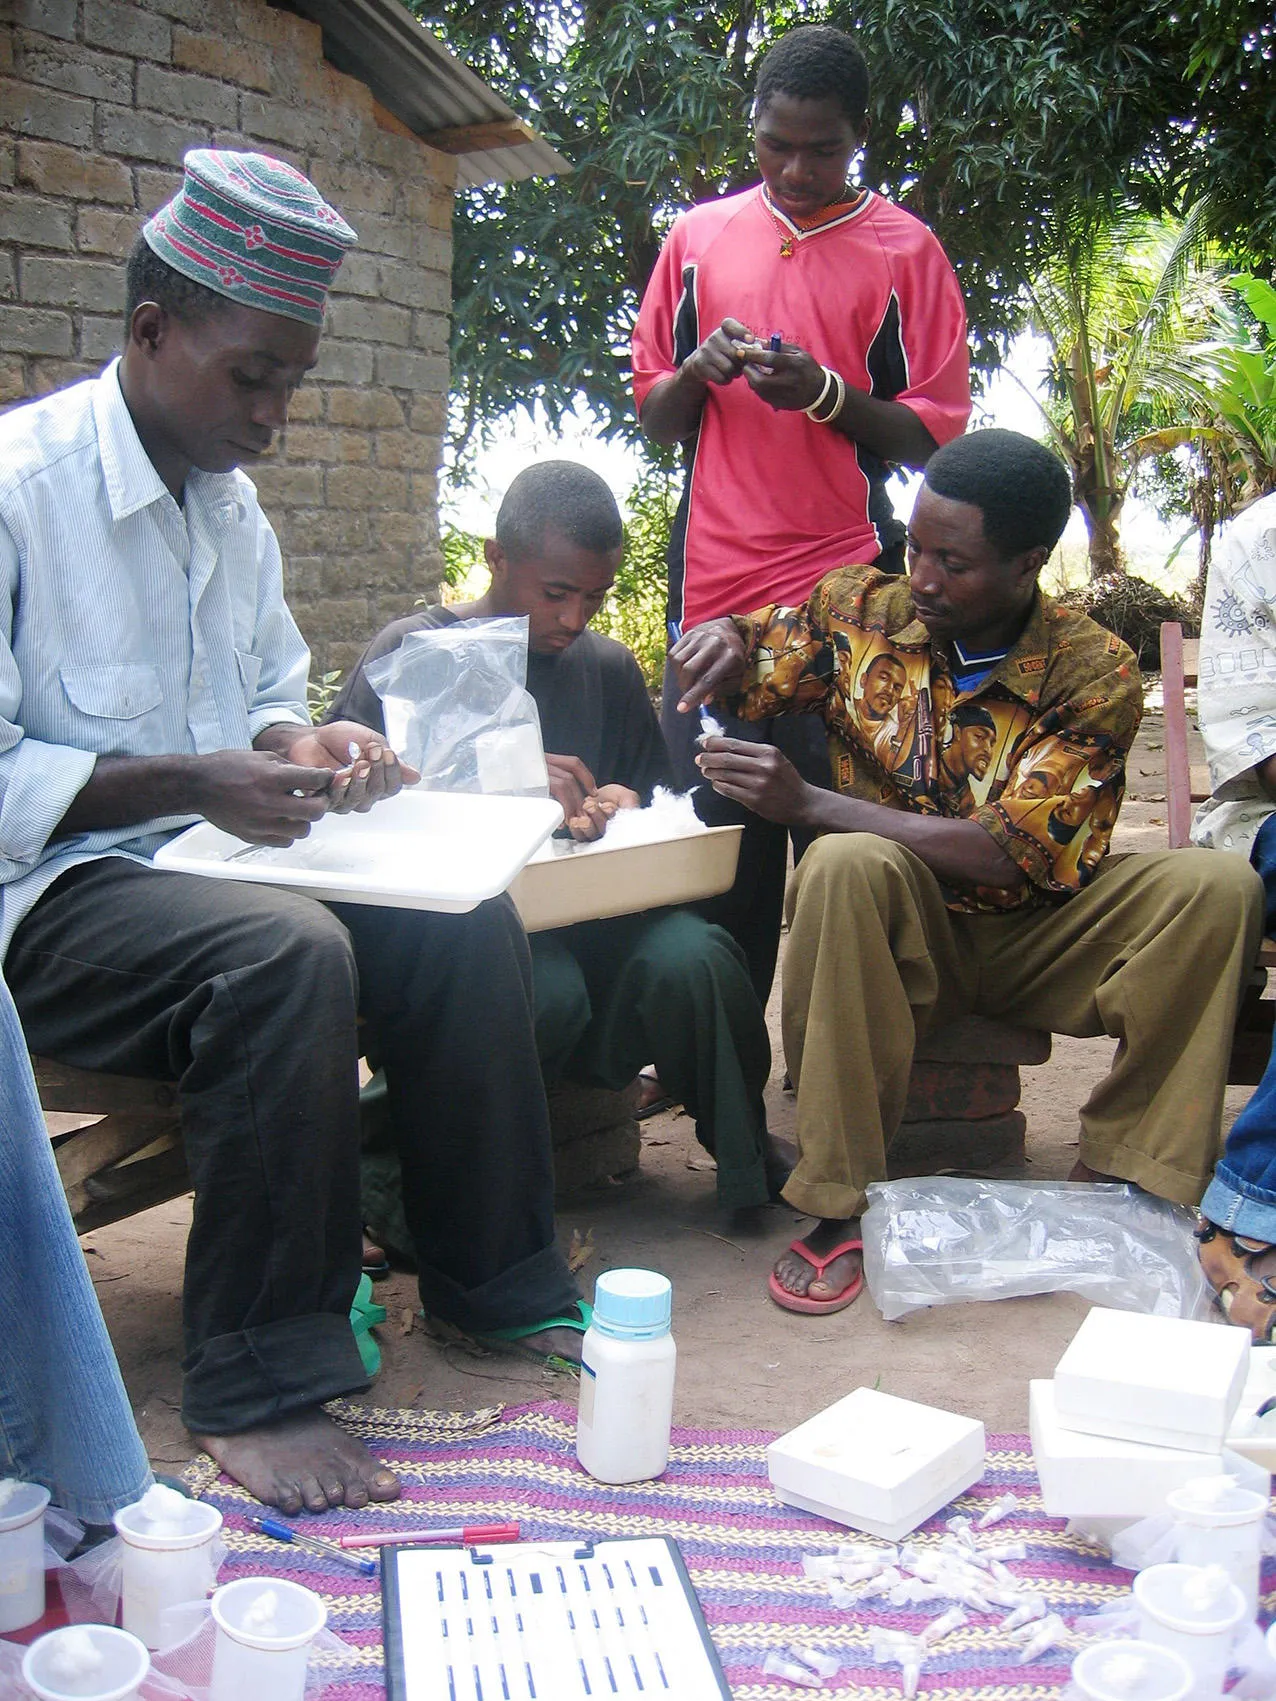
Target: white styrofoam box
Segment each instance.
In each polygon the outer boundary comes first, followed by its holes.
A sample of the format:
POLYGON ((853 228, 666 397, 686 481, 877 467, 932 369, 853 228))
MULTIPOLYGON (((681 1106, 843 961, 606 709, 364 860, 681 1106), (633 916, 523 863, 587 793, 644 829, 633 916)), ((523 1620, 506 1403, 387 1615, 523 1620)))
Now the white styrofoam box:
POLYGON ((1088 1314, 1057 1365, 1054 1380, 1054 1398, 1059 1422, 1069 1428, 1102 1436, 1216 1455, 1223 1445, 1242 1392, 1249 1363, 1250 1335, 1247 1329, 1214 1323, 1159 1317, 1097 1307, 1088 1314))
POLYGON ((161 846, 154 859, 157 866, 213 877, 274 885, 322 900, 462 913, 505 891, 524 864, 562 822, 562 809, 553 799, 422 791, 411 787, 375 805, 369 813, 327 814, 314 823, 308 836, 287 847, 252 846, 204 821, 161 846))
POLYGON ((649 843, 610 845, 606 837, 594 843, 556 840, 540 849, 513 881, 510 892, 528 933, 594 919, 698 900, 728 891, 735 880, 742 826, 727 826, 649 843))
POLYGON ((1226 1443, 1228 1448, 1254 1462, 1270 1473, 1276 1470, 1276 1410, 1259 1417, 1259 1408, 1276 1397, 1276 1346, 1253 1346, 1250 1351, 1249 1368, 1242 1394, 1226 1443))
POLYGON ((1045 1511, 1050 1516, 1085 1519, 1135 1519, 1163 1512, 1167 1493, 1192 1479, 1221 1473, 1236 1474, 1245 1485, 1262 1488, 1262 1478, 1247 1461, 1223 1449, 1210 1456, 1198 1451, 1157 1446, 1082 1432, 1065 1427, 1058 1412, 1055 1385, 1046 1379, 1029 1382, 1029 1413, 1032 1448, 1045 1511))
POLYGON ((862 1387, 771 1443, 767 1449, 769 1479, 780 1500, 889 1541, 901 1539, 983 1475, 985 1442, 983 1425, 978 1421, 862 1387))

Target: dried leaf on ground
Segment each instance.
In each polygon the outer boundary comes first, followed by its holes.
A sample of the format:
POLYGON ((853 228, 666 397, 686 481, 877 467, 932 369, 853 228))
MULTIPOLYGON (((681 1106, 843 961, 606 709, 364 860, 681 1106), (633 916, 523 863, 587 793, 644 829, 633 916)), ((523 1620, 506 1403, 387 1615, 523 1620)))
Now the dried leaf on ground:
POLYGON ((592 1227, 582 1236, 579 1230, 573 1229, 567 1254, 568 1269, 573 1273, 579 1272, 595 1253, 595 1249, 592 1227))

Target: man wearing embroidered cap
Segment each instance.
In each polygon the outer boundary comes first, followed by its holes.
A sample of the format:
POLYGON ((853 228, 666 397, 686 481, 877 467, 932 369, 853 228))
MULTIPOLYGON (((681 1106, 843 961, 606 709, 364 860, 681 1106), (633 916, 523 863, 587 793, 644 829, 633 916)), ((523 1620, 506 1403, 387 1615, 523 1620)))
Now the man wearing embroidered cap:
POLYGON ((347 1317, 360 1270, 356 1019, 385 1069, 426 1308, 466 1330, 522 1329, 533 1347, 578 1356, 577 1288, 553 1239, 552 1158, 532 1029, 526 938, 507 899, 459 916, 322 904, 270 888, 202 880, 153 868, 156 847, 199 815, 248 841, 284 846, 327 811, 367 810, 415 778, 373 730, 348 720, 312 729, 304 704, 309 655, 283 599, 280 548, 241 468, 264 455, 317 351, 327 292, 355 233, 299 171, 267 157, 200 149, 188 155, 182 189, 147 225, 128 259, 126 351, 98 378, 13 410, 0 426, 0 952, 32 1049, 77 1066, 178 1081, 195 1204, 184 1287, 184 1417, 197 1438, 250 1491, 293 1512, 394 1496, 398 1481, 318 1408, 367 1382, 347 1317))

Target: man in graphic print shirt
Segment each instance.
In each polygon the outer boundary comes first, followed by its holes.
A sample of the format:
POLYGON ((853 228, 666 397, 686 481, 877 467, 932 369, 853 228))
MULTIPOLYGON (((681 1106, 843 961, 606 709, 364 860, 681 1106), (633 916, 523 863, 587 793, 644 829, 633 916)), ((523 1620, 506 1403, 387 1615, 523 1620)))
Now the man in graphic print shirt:
POLYGON ((823 579, 806 604, 700 626, 674 647, 686 712, 720 690, 744 718, 806 712, 822 718, 834 758, 836 793, 809 786, 775 749, 726 738, 709 740, 699 766, 714 788, 764 815, 820 832, 789 886, 783 1022, 787 1061, 797 1089, 799 1160, 782 1197, 820 1221, 782 1255, 769 1279, 772 1299, 789 1310, 823 1313, 849 1305, 863 1284, 857 1221, 901 1118, 916 1031, 973 1010, 1077 1036, 1111 1035, 1120 1041, 1111 1070, 1082 1109, 1077 1179, 1119 1178, 1186 1205, 1197 1202, 1213 1168, 1237 999, 1262 931, 1262 884, 1241 859, 1186 852, 1108 856, 1123 787, 1124 761, 1141 717, 1141 688, 1132 652, 1111 634, 1040 592, 1036 580, 1067 520, 1071 494, 1066 470, 1046 449, 1012 432, 984 431, 953 441, 931 459, 909 526, 909 580, 887 579, 871 568, 847 568, 823 579), (899 658, 918 706, 907 735, 887 753, 866 734, 857 697, 857 678, 883 652, 899 658), (992 738, 954 788, 952 744, 992 721, 992 738), (1062 804, 1086 832, 1055 833, 1062 804))

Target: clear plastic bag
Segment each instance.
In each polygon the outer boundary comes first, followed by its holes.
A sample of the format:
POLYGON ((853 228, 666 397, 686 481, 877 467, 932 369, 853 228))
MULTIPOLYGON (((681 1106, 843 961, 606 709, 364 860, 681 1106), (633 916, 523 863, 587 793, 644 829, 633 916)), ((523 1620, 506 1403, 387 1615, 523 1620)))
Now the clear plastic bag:
POLYGON ((995 1182, 940 1176, 870 1185, 862 1227, 865 1273, 871 1294, 888 1321, 918 1308, 1068 1290, 1105 1306, 1170 1317, 1199 1318, 1209 1315, 1209 1293, 1199 1267, 1192 1232, 1194 1213, 1123 1184, 995 1182))
POLYGON ((528 632, 527 617, 472 620, 410 633, 396 650, 370 664, 365 675, 383 702, 386 736, 392 748, 422 773, 421 785, 428 790, 532 796, 548 796, 548 779, 536 703, 525 688, 528 632))

